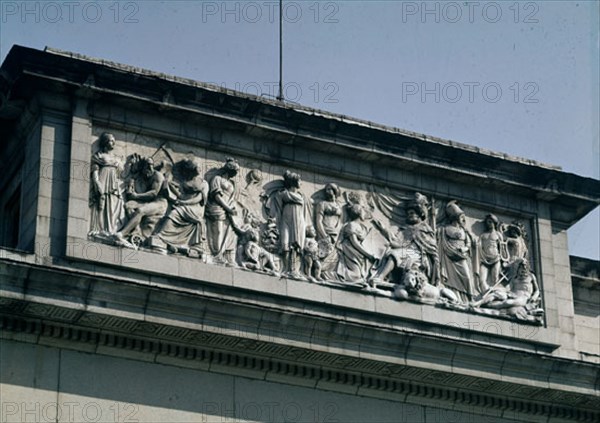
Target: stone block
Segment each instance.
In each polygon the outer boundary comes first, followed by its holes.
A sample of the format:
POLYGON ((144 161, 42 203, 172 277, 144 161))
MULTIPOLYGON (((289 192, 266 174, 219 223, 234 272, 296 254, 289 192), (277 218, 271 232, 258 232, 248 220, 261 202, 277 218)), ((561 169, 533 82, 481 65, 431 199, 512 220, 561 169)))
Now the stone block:
POLYGON ((88 220, 90 215, 89 202, 83 199, 77 198, 69 198, 68 216, 70 217, 82 220, 88 220))
MULTIPOLYGON (((38 345, 33 345, 6 339, 2 339, 2 360, 0 360, 0 378, 2 394, 2 421, 7 423, 29 421, 41 421, 41 419, 34 420, 36 406, 38 411, 42 406, 56 401, 58 386, 58 375, 60 367, 60 351, 56 348, 38 345), (17 409, 12 414, 9 404, 17 404, 17 409), (29 416, 25 415, 25 410, 35 410, 29 416)), ((36 416, 41 417, 41 413, 36 416)))
POLYGON ((154 273, 170 275, 178 275, 179 269, 179 264, 177 258, 162 255, 146 251, 138 250, 130 256, 134 258, 127 263, 127 266, 135 269, 154 273))
POLYGON ((233 268, 231 267, 207 264, 195 259, 183 258, 178 259, 174 257, 165 256, 162 258, 169 260, 175 260, 178 264, 178 270, 176 274, 182 277, 199 281, 214 283, 225 285, 233 285, 233 268))
POLYGON ((574 309, 572 300, 565 299, 561 298, 557 298, 557 305, 558 311, 560 316, 564 316, 571 317, 574 315, 574 309))
POLYGON ((331 301, 332 305, 351 308, 363 311, 374 312, 375 310, 375 296, 361 292, 355 292, 333 288, 331 291, 331 301))
POLYGON ((401 315, 404 308, 402 302, 389 298, 374 296, 375 312, 380 313, 386 315, 397 317, 401 315))
POLYGON ((84 163, 90 163, 92 152, 91 145, 88 143, 80 141, 73 139, 71 146, 71 160, 84 163))
POLYGON ((76 236, 80 238, 85 239, 89 230, 89 222, 86 220, 73 217, 69 217, 68 222, 68 232, 69 236, 76 236))
POLYGON ((287 287, 288 283, 294 283, 294 281, 289 281, 285 279, 270 275, 233 268, 233 285, 237 287, 247 289, 285 296, 287 292, 287 287))
POLYGON ((86 209, 89 215, 91 212, 89 205, 90 191, 90 184, 89 180, 71 179, 70 183, 69 192, 69 196, 72 198, 83 200, 89 203, 86 209))
POLYGON ((287 295, 288 297, 305 301, 312 301, 322 303, 332 303, 332 291, 333 289, 327 286, 308 282, 306 281, 299 281, 290 279, 286 281, 287 291, 287 295))
POLYGON ((93 137, 92 134, 92 127, 90 122, 86 119, 74 117, 72 125, 72 133, 71 137, 73 141, 73 144, 78 143, 82 144, 87 145, 88 157, 91 156, 91 145, 93 137))

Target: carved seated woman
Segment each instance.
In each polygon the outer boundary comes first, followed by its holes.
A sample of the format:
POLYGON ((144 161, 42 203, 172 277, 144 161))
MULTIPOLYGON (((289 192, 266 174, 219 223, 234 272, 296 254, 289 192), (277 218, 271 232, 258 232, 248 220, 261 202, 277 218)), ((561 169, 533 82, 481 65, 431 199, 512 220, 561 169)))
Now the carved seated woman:
POLYGON ((348 216, 350 221, 343 226, 340 235, 338 247, 340 258, 337 269, 337 274, 340 280, 346 282, 365 282, 369 274, 372 262, 376 261, 376 257, 365 249, 363 242, 366 238, 368 234, 368 230, 362 222, 364 220, 365 212, 363 207, 359 204, 352 204, 348 209, 348 216))
POLYGON ((173 171, 178 180, 169 184, 169 190, 172 206, 156 236, 165 243, 171 252, 179 252, 196 257, 202 257, 204 250, 204 243, 206 235, 203 225, 204 212, 209 190, 208 183, 201 177, 201 165, 196 159, 185 159, 175 164, 173 171))

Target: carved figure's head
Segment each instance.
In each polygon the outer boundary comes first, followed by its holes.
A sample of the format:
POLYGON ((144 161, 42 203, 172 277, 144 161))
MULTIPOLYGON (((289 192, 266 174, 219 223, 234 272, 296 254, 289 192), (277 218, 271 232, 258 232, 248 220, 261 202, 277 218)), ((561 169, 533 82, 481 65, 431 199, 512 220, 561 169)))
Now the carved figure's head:
POLYGON ((348 215, 350 220, 364 219, 365 212, 363 207, 359 204, 353 204, 348 207, 348 215))
POLYGON ((421 222, 424 218, 419 212, 419 209, 415 207, 408 207, 406 210, 406 222, 411 225, 413 225, 421 222))
POLYGON ((412 293, 416 293, 420 292, 423 287, 427 284, 427 278, 424 273, 415 267, 411 267, 411 268, 405 271, 402 280, 403 285, 405 286, 408 292, 412 293))
POLYGON ((240 169, 240 167, 238 163, 234 158, 228 157, 226 160, 226 162, 222 168, 227 176, 230 178, 234 178, 238 173, 240 169))
POLYGON ((100 135, 99 140, 99 144, 100 150, 104 151, 105 152, 113 150, 116 142, 113 134, 106 132, 105 132, 100 135))
POLYGON ((487 214, 485 217, 485 223, 486 229, 491 230, 497 230, 499 226, 499 219, 493 214, 487 214))
POLYGON ((325 191, 325 195, 326 199, 332 201, 339 197, 340 193, 340 189, 338 185, 334 183, 330 183, 326 184, 324 189, 325 191))
POLYGON ((286 170, 286 171, 283 176, 284 182, 284 187, 288 189, 291 188, 300 188, 301 177, 300 174, 286 170))
POLYGON ((189 181, 193 179, 198 176, 201 172, 201 165, 199 161, 194 159, 189 158, 185 158, 175 164, 174 169, 181 178, 185 181, 189 181))
POLYGON ((522 278, 527 277, 530 273, 530 268, 528 260, 527 260, 523 258, 519 258, 514 261, 513 265, 516 270, 516 276, 522 278))
POLYGON ((445 210, 448 218, 450 222, 457 222, 463 224, 465 223, 465 214, 463 210, 459 207, 456 201, 452 200, 447 205, 445 210))
POLYGON ((312 226, 307 226, 306 229, 305 234, 306 232, 306 237, 311 238, 315 238, 316 236, 316 231, 314 227, 312 226))
POLYGON ((429 203, 426 197, 420 193, 416 192, 414 195, 414 199, 409 202, 406 207, 407 223, 412 224, 418 223, 427 219, 429 203))
POLYGON ((523 234, 521 227, 517 224, 513 223, 507 226, 507 236, 511 237, 512 238, 517 238, 522 236, 523 234))
POLYGON ((140 159, 139 165, 140 173, 143 177, 147 179, 151 178, 154 173, 154 160, 148 157, 144 157, 140 159))

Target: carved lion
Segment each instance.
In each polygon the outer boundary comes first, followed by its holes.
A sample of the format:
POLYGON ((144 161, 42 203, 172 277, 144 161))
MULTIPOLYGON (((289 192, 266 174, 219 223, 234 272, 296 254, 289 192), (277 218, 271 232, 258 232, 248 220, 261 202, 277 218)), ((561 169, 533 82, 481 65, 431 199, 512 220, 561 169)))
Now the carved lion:
POLYGON ((404 300, 412 300, 432 303, 441 302, 459 303, 458 299, 452 291, 446 288, 440 288, 430 284, 426 275, 420 270, 416 268, 412 268, 405 271, 401 281, 396 287, 394 291, 394 295, 397 299, 404 300))

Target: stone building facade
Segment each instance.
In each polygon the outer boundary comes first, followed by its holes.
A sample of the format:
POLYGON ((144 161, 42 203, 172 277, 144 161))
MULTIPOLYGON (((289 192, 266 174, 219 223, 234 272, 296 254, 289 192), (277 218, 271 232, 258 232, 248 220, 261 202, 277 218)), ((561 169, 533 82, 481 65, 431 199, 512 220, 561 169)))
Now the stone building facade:
POLYGON ((566 230, 600 203, 600 181, 563 172, 558 168, 465 145, 105 61, 51 49, 41 51, 15 46, 2 65, 0 75, 0 136, 0 288, 2 421, 92 421, 429 422, 598 421, 600 414, 599 262, 569 257, 566 230))

